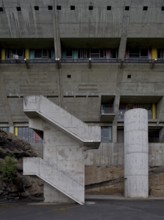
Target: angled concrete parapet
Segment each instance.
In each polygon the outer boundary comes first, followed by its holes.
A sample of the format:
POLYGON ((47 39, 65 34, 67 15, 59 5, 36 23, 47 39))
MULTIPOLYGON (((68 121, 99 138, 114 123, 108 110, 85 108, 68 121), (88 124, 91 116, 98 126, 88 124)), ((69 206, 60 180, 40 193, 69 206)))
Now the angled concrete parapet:
POLYGON ((83 149, 91 147, 98 148, 100 141, 100 128, 96 126, 89 126, 67 112, 58 106, 42 96, 32 96, 24 98, 24 111, 29 118, 30 127, 34 129, 43 131, 44 140, 43 159, 39 158, 25 158, 23 162, 23 170, 25 175, 36 175, 45 181, 44 190, 44 196, 45 202, 68 203, 75 201, 80 204, 83 204, 85 200, 84 175, 85 170, 84 165, 85 163, 83 149))

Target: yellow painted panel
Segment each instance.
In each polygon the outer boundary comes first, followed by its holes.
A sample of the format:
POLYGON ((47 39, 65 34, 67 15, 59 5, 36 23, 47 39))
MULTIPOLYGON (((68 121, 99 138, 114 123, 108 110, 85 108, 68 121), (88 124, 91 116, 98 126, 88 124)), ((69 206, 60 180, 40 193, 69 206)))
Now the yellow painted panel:
POLYGON ((25 57, 27 61, 29 58, 29 49, 25 49, 25 57))
POLYGON ((157 59, 157 49, 152 49, 152 59, 155 59, 153 60, 157 59))
POLYGON ((14 131, 15 136, 18 136, 18 127, 16 127, 15 126, 14 131))
POLYGON ((1 60, 5 60, 5 49, 2 49, 1 52, 1 60))
POLYGON ((155 120, 157 116, 156 108, 156 104, 153 104, 152 107, 152 119, 155 120))

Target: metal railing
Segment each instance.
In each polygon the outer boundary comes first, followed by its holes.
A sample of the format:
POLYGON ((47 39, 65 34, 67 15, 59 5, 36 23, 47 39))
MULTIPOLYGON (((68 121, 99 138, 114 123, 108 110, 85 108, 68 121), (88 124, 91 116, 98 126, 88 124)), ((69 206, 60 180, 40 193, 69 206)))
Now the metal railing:
MULTIPOLYGON (((90 63, 88 62, 95 63, 126 63, 124 64, 129 63, 150 63, 148 64, 157 63, 164 64, 164 59, 155 59, 137 58, 130 58, 122 60, 121 60, 117 58, 112 58, 108 59, 104 58, 76 58, 78 59, 70 58, 61 58, 61 61, 59 58, 59 62, 62 63, 90 63)), ((0 60, 0 64, 24 64, 27 62, 30 64, 36 63, 37 64, 54 63, 58 62, 54 59, 46 58, 36 58, 32 59, 28 59, 30 60, 22 59, 12 59, 0 60)))

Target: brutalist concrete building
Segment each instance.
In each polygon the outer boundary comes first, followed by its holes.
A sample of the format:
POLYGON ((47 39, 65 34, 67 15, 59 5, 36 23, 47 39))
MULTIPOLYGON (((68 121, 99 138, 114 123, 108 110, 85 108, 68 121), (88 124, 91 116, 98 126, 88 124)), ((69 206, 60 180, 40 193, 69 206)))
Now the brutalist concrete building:
MULTIPOLYGON (((0 83, 0 128, 12 132, 31 143, 37 150, 42 144, 43 132, 36 132, 29 128, 29 121, 23 110, 23 99, 27 96, 43 96, 60 107, 90 126, 99 126, 101 130, 101 141, 99 149, 87 150, 85 154, 86 176, 85 184, 89 193, 104 193, 108 194, 123 193, 124 180, 122 176, 124 135, 124 114, 127 110, 137 108, 145 108, 148 112, 149 167, 164 167, 164 161, 164 57, 164 0, 96 0, 92 1, 82 0, 6 0, 0 0, 0 83)), ((159 194, 159 188, 153 185, 155 181, 153 176, 150 180, 150 193, 159 196, 164 195, 164 185, 159 194)))

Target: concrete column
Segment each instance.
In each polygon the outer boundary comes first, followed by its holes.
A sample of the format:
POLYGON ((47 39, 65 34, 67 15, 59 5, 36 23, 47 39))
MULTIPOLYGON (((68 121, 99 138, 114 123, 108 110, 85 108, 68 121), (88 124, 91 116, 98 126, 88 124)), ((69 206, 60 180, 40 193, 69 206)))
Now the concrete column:
POLYGON ((118 54, 118 58, 121 60, 124 60, 126 52, 127 37, 126 34, 123 34, 121 37, 119 48, 118 54))
POLYGON ((124 118, 124 166, 125 188, 125 195, 126 197, 135 198, 133 197, 140 198, 147 198, 148 196, 148 188, 149 190, 148 183, 148 114, 147 110, 143 109, 133 109, 126 112, 124 118))
POLYGON ((60 33, 58 19, 58 11, 57 13, 56 7, 57 5, 56 0, 53 1, 54 10, 53 23, 54 39, 55 56, 55 58, 60 58, 61 60, 61 46, 60 37, 60 33))

